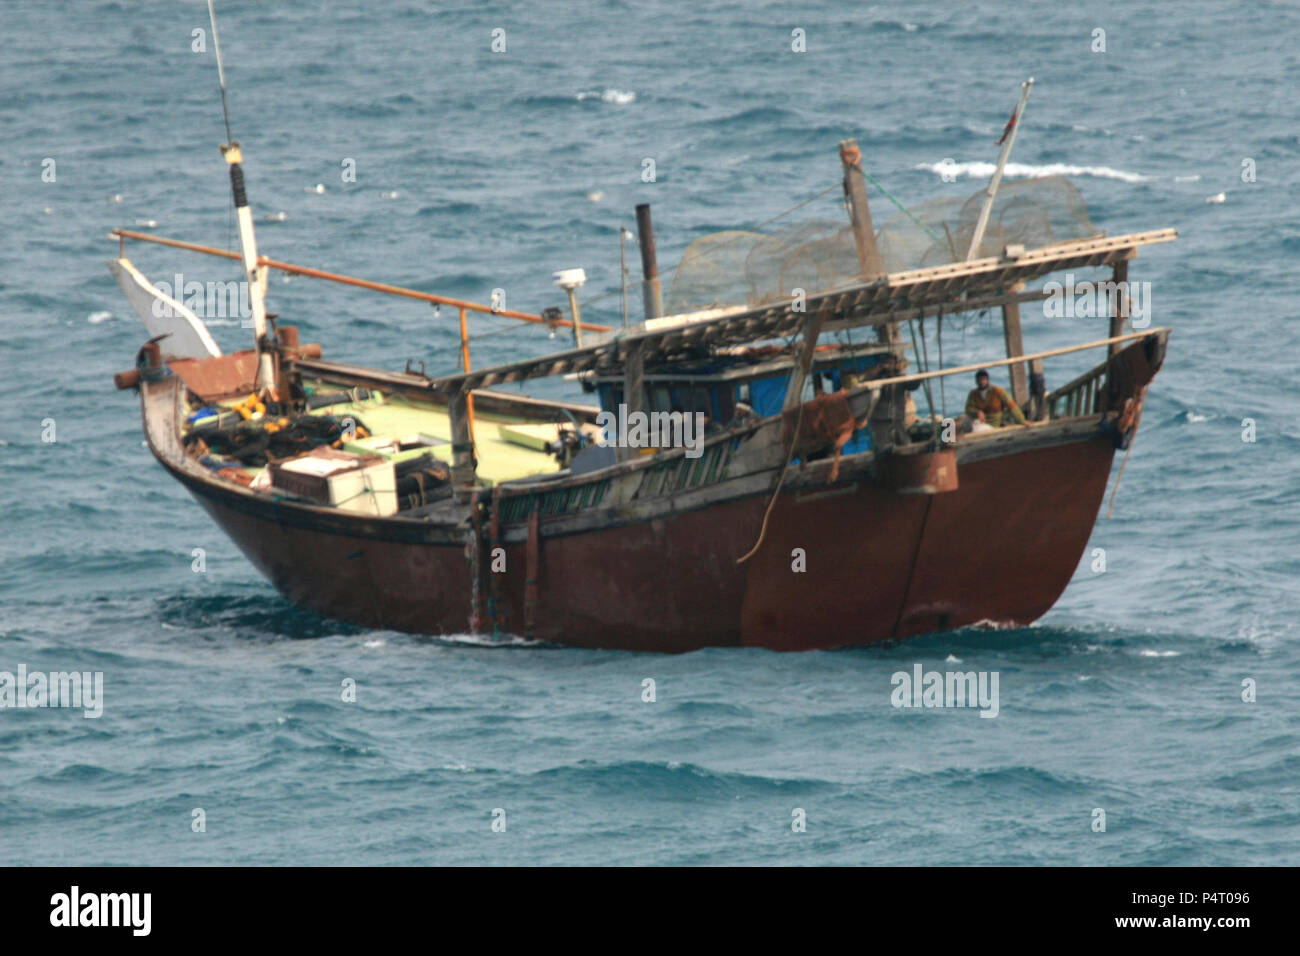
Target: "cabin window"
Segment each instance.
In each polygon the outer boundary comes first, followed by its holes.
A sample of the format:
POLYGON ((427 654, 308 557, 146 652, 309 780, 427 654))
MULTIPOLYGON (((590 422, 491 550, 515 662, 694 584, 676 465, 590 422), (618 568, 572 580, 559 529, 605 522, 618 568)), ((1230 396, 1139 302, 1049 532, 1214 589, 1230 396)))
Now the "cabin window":
POLYGON ((690 410, 690 390, 688 386, 678 385, 671 386, 671 394, 672 410, 685 412, 690 410))
MULTIPOLYGON (((648 412, 675 412, 688 415, 698 413, 705 415, 709 422, 725 424, 734 418, 738 391, 748 397, 748 385, 738 388, 725 384, 700 385, 687 382, 647 385, 648 412)), ((616 389, 612 397, 615 403, 621 401, 620 394, 616 389)))
POLYGON ((718 413, 717 422, 721 424, 729 423, 735 416, 735 402, 732 390, 724 386, 715 390, 715 397, 718 413))
POLYGON ((710 389, 698 386, 693 389, 693 412, 698 413, 702 413, 707 416, 709 420, 716 421, 716 415, 711 398, 710 389))

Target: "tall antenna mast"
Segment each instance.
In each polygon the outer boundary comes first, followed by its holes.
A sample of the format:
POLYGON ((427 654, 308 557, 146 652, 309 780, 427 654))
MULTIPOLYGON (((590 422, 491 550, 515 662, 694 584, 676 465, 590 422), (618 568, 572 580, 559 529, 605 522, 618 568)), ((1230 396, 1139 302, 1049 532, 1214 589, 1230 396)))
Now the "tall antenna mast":
POLYGON ((220 148, 230 168, 231 185, 239 230, 242 256, 252 315, 255 345, 259 360, 259 383, 263 392, 269 390, 274 401, 281 398, 277 373, 276 346, 269 336, 264 297, 265 289, 264 283, 265 273, 259 271, 259 261, 251 211, 248 205, 243 174, 241 166, 242 156, 239 144, 231 135, 223 61, 220 50, 213 0, 207 0, 220 82, 222 104, 227 140, 220 148))
POLYGON ((989 217, 1020 123, 1034 80, 1031 76, 1023 83, 1020 99, 999 143, 1002 146, 994 173, 990 180, 966 257, 966 261, 971 261, 976 257, 982 241, 989 217))
POLYGON ((207 0, 213 37, 214 48, 217 62, 224 122, 226 133, 226 139, 228 143, 233 141, 230 124, 227 97, 227 90, 222 57, 220 47, 218 30, 214 11, 213 0, 207 0))

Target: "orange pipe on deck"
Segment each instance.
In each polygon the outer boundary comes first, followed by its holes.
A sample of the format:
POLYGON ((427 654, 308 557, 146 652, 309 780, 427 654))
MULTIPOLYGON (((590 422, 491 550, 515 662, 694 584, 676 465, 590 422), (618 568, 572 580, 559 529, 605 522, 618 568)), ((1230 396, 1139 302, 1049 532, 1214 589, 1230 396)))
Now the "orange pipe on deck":
MULTIPOLYGON (((539 315, 504 309, 494 309, 490 306, 402 287, 292 264, 260 256, 257 264, 297 275, 318 278, 389 294, 418 299, 441 305, 506 317, 533 323, 572 327, 572 320, 558 320, 552 324, 539 315)), ((111 234, 122 239, 134 239, 235 260, 243 258, 239 253, 214 247, 122 229, 114 229, 111 234)), ((597 332, 611 331, 611 327, 583 322, 582 329, 597 332)))
MULTIPOLYGON (((467 374, 470 370, 470 359, 469 342, 467 330, 467 324, 466 307, 460 306, 459 314, 463 370, 467 374)), ((474 433, 474 401, 472 392, 466 396, 466 402, 468 417, 469 432, 471 443, 475 442, 474 433)))

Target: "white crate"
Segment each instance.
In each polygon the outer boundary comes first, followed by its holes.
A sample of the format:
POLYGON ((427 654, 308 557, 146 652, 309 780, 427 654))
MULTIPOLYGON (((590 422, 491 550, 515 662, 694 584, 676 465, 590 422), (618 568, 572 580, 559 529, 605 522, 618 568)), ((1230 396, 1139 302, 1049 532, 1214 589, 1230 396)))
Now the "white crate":
POLYGON ((275 482, 278 486, 301 493, 304 481, 321 490, 309 496, 345 511, 382 516, 394 514, 398 509, 394 463, 375 456, 361 457, 329 449, 318 449, 310 454, 277 465, 276 473, 288 473, 285 478, 275 482))

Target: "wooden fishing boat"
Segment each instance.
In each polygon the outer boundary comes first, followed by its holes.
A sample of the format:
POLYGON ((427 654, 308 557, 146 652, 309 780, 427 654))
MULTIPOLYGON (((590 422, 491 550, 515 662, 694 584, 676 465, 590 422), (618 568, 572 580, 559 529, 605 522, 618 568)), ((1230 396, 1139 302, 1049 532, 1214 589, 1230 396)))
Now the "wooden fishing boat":
POLYGON ((583 322, 573 294, 571 317, 517 313, 278 262, 257 254, 237 143, 225 146, 242 238, 238 255, 123 230, 117 235, 240 258, 247 274, 255 341, 252 350, 218 355, 193 310, 156 290, 121 254, 113 270, 154 335, 117 385, 138 390, 148 446, 274 586, 292 601, 326 615, 372 627, 433 634, 494 633, 587 647, 678 652, 727 644, 798 650, 870 643, 980 623, 1022 626, 1045 614, 1066 587, 1083 553, 1108 485, 1115 451, 1132 443, 1148 386, 1164 360, 1168 329, 1126 330, 1128 264, 1142 246, 1175 239, 1173 230, 1076 238, 1029 248, 1014 244, 960 261, 889 272, 880 257, 856 143, 839 144, 858 274, 833 288, 750 305, 661 316, 648 210, 641 215, 647 319, 617 330, 583 322), (447 375, 379 370, 327 359, 264 311, 265 276, 276 268, 452 306, 462 322, 461 368, 447 375), (945 376, 969 377, 977 366, 927 368, 915 347, 909 360, 902 333, 932 317, 1000 309, 1007 352, 977 367, 1005 371, 1030 424, 963 434, 933 407, 917 418, 909 398, 945 376), (1106 337, 1034 354, 1023 351, 1019 306, 1048 295, 1027 285, 1056 273, 1108 272, 1116 288, 1106 337), (493 367, 471 369, 466 319, 478 311, 572 329, 574 347, 493 367), (499 389, 545 376, 570 376, 600 402, 555 402, 499 389), (1045 362, 1093 349, 1098 363, 1061 387, 1047 391, 1045 362), (672 441, 638 439, 628 420, 672 425, 672 441), (874 341, 850 343, 853 330, 874 330, 874 341), (687 415, 704 427, 692 437, 687 415))

